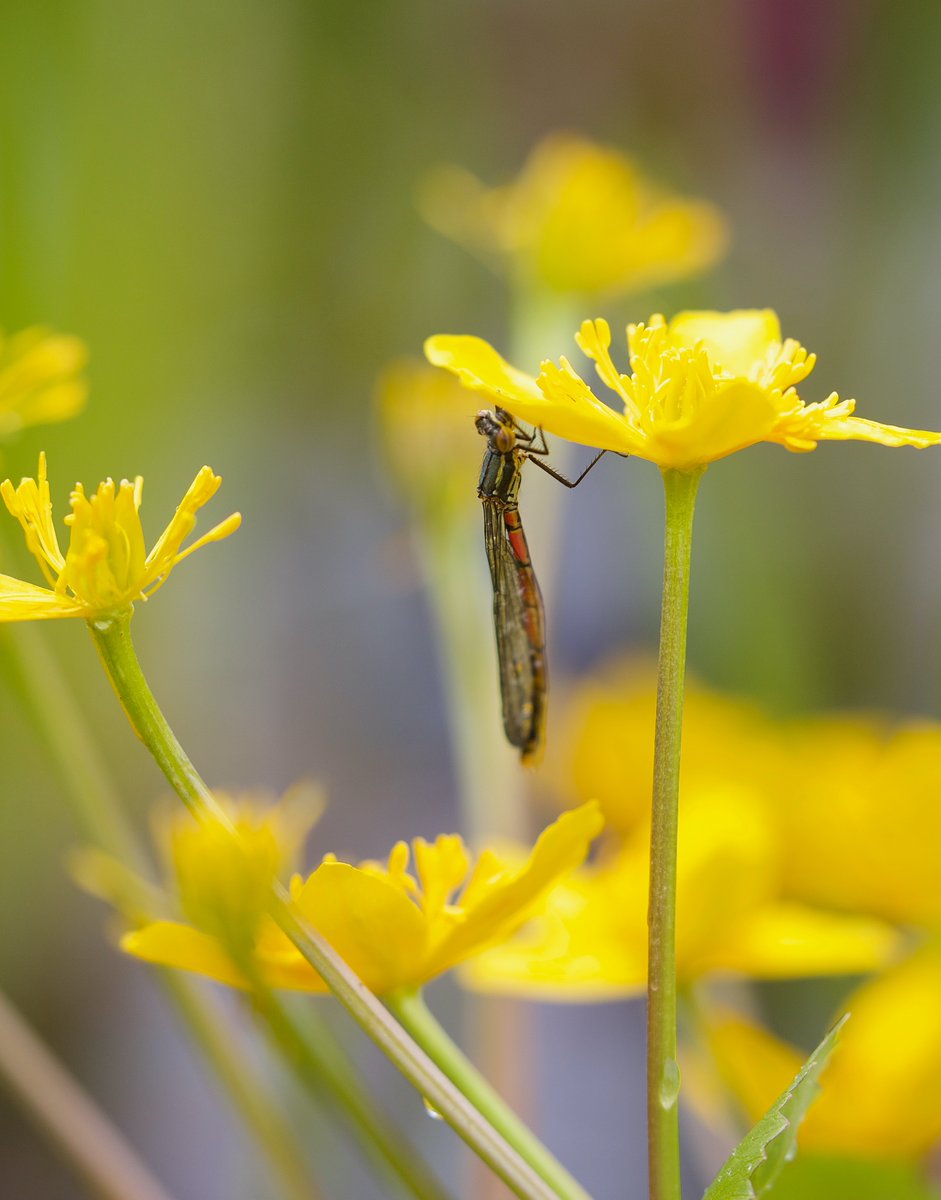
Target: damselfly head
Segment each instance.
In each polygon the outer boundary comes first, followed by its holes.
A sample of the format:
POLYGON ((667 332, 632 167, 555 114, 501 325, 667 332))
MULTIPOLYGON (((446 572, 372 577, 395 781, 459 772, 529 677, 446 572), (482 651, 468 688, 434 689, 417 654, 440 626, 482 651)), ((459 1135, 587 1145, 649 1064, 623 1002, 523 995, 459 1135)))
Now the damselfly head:
POLYGON ((488 410, 480 410, 475 419, 475 424, 479 433, 487 439, 491 450, 500 454, 509 454, 515 447, 517 438, 515 422, 512 416, 501 408, 497 408, 492 412, 488 410))

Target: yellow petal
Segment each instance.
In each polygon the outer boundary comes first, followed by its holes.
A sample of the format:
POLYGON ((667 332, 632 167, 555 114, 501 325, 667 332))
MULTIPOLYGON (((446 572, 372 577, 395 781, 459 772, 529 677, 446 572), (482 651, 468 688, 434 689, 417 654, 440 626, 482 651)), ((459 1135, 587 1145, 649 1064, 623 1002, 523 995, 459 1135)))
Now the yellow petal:
POLYGON ((144 960, 158 965, 191 971, 231 986, 242 988, 247 986, 244 978, 216 939, 190 926, 174 922, 161 920, 153 922, 136 931, 127 934, 120 940, 122 950, 144 960))
POLYGON ((710 969, 740 973, 751 978, 782 978, 862 973, 881 968, 898 949, 900 941, 898 933, 886 923, 875 919, 837 915, 798 904, 781 902, 761 907, 727 929, 708 954, 710 969))
POLYGON ((339 862, 328 862, 318 867, 306 882, 296 899, 297 905, 317 929, 369 987, 378 994, 420 981, 424 967, 427 938, 426 923, 418 908, 396 885, 370 872, 339 862))
MULTIPOLYGON (((885 974, 863 985, 840 1006, 851 1014, 838 1049, 823 1078, 823 1090, 801 1128, 800 1143, 805 1149, 838 1154, 906 1159, 921 1157, 941 1139, 941 958, 936 947, 928 946, 885 974)), ((742 1017, 722 1015, 707 1018, 708 1037, 722 1075, 753 1121, 757 1119, 787 1084, 805 1055, 742 1017)))
POLYGON ((710 400, 674 423, 659 418, 650 422, 646 444, 637 454, 663 467, 684 470, 720 459, 767 438, 774 428, 780 412, 768 393, 756 384, 739 380, 718 387, 710 400))
POLYGON ((72 600, 49 590, 6 576, 0 576, 0 622, 7 621, 50 619, 83 615, 85 609, 72 600))
POLYGON ((493 886, 481 892, 479 900, 465 912, 463 920, 452 928, 434 948, 429 963, 429 978, 462 960, 475 950, 509 934, 523 922, 549 888, 584 861, 591 843, 604 826, 598 803, 591 802, 563 815, 540 835, 525 866, 506 877, 499 877, 493 886))
POLYGON ((693 349, 698 343, 704 345, 712 364, 731 376, 748 377, 755 365, 763 360, 773 346, 782 340, 778 317, 771 309, 761 310, 735 310, 728 312, 698 311, 685 311, 676 315, 668 324, 668 344, 678 348, 693 349))

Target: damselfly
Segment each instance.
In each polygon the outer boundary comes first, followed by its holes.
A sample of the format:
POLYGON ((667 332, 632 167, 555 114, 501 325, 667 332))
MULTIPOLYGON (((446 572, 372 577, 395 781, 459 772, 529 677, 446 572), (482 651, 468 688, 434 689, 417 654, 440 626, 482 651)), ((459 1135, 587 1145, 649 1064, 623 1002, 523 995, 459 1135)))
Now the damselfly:
POLYGON ((538 459, 549 452, 541 428, 528 434, 505 409, 479 411, 475 421, 478 432, 488 440, 478 485, 478 495, 483 504, 485 543, 494 592, 493 611, 498 656, 504 730, 509 743, 519 749, 524 764, 534 763, 541 753, 545 726, 547 695, 546 643, 544 605, 517 507, 523 461, 528 459, 569 488, 576 486, 602 455, 598 455, 574 482, 569 480, 538 459))

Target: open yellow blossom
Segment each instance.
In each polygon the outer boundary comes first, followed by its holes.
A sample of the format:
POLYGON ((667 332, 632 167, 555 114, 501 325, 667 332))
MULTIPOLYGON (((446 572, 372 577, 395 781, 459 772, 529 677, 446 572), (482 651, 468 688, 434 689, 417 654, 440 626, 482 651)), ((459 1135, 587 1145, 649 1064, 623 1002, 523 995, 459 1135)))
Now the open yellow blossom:
MULTIPOLYGON (((822 1091, 800 1129, 801 1150, 875 1158, 918 1158, 941 1142, 941 953, 937 946, 926 946, 882 975, 858 988, 841 1007, 852 1015, 841 1035, 839 1051, 827 1068, 822 1091)), ((707 1014, 708 1041, 722 1077, 751 1121, 757 1120, 795 1074, 806 1054, 776 1037, 769 1031, 737 1014, 707 1014)))
POLYGON ((712 265, 723 254, 727 241, 726 223, 713 204, 678 197, 646 177, 637 163, 616 149, 601 146, 571 134, 552 134, 536 146, 515 183, 489 190, 464 169, 441 167, 427 177, 419 200, 427 222, 450 238, 513 273, 524 284, 562 293, 611 294, 632 291, 692 275, 712 265))
POLYGON ((26 426, 63 420, 78 414, 85 402, 88 387, 81 375, 87 360, 87 351, 83 342, 74 336, 55 334, 38 326, 7 337, 0 336, 0 437, 11 435, 26 426))
POLYGON ((782 340, 778 317, 770 310, 742 310, 730 312, 682 312, 669 321, 657 314, 646 324, 630 325, 627 330, 631 375, 620 374, 610 354, 611 332, 605 319, 584 321, 575 341, 595 364, 597 375, 623 406, 620 412, 600 400, 567 360, 543 362, 537 379, 510 365, 484 340, 471 336, 438 335, 428 339, 424 349, 430 362, 456 373, 465 386, 482 393, 515 416, 571 441, 646 459, 666 469, 692 470, 764 440, 797 452, 813 451, 820 440, 863 440, 887 445, 923 448, 941 443, 941 434, 895 427, 853 416, 856 403, 833 394, 818 403, 804 404, 796 390, 812 371, 816 358, 793 339, 782 340))
MULTIPOLYGON (((687 790, 682 801, 678 855, 677 914, 677 971, 683 984, 716 972, 764 979, 839 974, 870 970, 883 964, 897 946, 897 935, 882 921, 834 914, 780 898, 778 846, 773 823, 756 795, 728 786, 687 790)), ((552 1000, 600 1000, 641 993, 646 982, 649 835, 642 828, 614 858, 576 873, 552 892, 546 911, 510 941, 484 954, 466 968, 465 978, 475 988, 552 1000)))
MULTIPOLYGON (((366 862, 354 867, 330 856, 305 880, 296 875, 291 882, 291 896, 303 915, 328 941, 372 990, 378 994, 419 986, 510 934, 534 911, 552 885, 582 862, 603 821, 596 806, 586 805, 562 816, 542 834, 522 867, 509 867, 490 851, 484 851, 474 863, 459 836, 441 836, 431 843, 419 838, 412 843, 414 874, 409 870, 410 852, 407 842, 397 843, 385 864, 366 862)), ((245 977, 215 929, 167 921, 155 921, 123 938, 123 949, 146 960, 203 974, 229 985, 246 986, 245 977)), ((266 913, 260 910, 254 933, 252 967, 269 986, 313 992, 328 990, 318 975, 266 913)), ((176 859, 177 873, 203 870, 199 853, 176 859)), ((215 854, 220 842, 211 829, 204 828, 209 853, 215 854)), ((184 891, 190 886, 182 879, 178 882, 184 891)))
POLYGON ((228 536, 238 528, 241 516, 235 513, 186 548, 181 546, 195 526, 197 511, 211 499, 222 482, 209 467, 202 467, 155 546, 147 554, 139 513, 144 483, 140 476, 134 482, 106 480, 90 497, 78 483, 70 497, 71 513, 64 520, 71 530, 68 551, 63 556, 54 526, 45 455, 40 455, 37 479, 24 479, 15 489, 9 479, 0 484, 0 496, 24 530, 28 548, 36 558, 49 585, 48 589, 0 574, 0 621, 80 617, 89 619, 125 609, 148 596, 161 586, 177 563, 202 546, 228 536))

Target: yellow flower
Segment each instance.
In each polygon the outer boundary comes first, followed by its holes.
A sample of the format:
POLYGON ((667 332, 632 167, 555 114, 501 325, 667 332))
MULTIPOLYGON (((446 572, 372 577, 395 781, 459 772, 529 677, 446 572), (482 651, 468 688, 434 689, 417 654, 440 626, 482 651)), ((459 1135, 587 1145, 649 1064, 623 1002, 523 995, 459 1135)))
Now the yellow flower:
POLYGON ((84 343, 76 337, 54 334, 42 328, 30 328, 5 339, 0 333, 0 436, 8 436, 26 426, 62 420, 75 415, 84 405, 88 388, 80 375, 87 361, 87 352, 84 343))
MULTIPOLYGON (((898 943, 895 933, 881 921, 838 915, 780 899, 778 846, 774 826, 758 797, 743 789, 727 786, 685 791, 681 802, 677 897, 677 968, 682 984, 715 972, 770 979, 867 971, 883 964, 898 943)), ((642 828, 611 860, 577 873, 553 891, 545 914, 523 929, 517 938, 484 954, 466 969, 466 979, 475 988, 552 1000, 602 1000, 641 992, 646 980, 649 834, 642 828)))
MULTIPOLYGON (((941 954, 937 946, 929 946, 855 991, 842 1008, 852 1014, 841 1035, 839 1047, 823 1078, 823 1089, 802 1125, 799 1139, 802 1150, 878 1158, 916 1158, 928 1152, 941 1140, 941 954)), ((751 1121, 757 1120, 795 1075, 806 1054, 754 1023, 731 1013, 707 1016, 708 1043, 723 1079, 751 1121)))
POLYGON ((941 776, 941 724, 927 720, 906 722, 893 728, 886 719, 847 715, 822 717, 785 726, 780 733, 783 769, 775 778, 779 796, 776 814, 781 831, 785 889, 795 898, 840 909, 874 914, 901 922, 941 929, 941 888, 938 881, 941 856, 941 804, 938 799, 941 776))
MULTIPOLYGON (((410 846, 398 842, 385 864, 367 862, 355 867, 328 856, 306 880, 296 877, 291 882, 292 898, 302 913, 376 994, 419 986, 509 934, 530 915, 553 884, 582 861, 602 822, 596 806, 586 805, 562 816, 543 833, 522 868, 508 868, 492 851, 484 851, 474 865, 459 836, 441 836, 433 844, 417 838, 412 844, 416 874, 409 872, 410 846)), ((212 929, 160 920, 124 937, 123 949, 148 961, 197 972, 234 986, 245 986, 245 977, 212 929)), ((270 986, 325 993, 325 984, 270 918, 260 911, 254 937, 253 967, 270 986)), ((200 856, 195 850, 183 860, 177 859, 177 870, 200 874, 200 856)), ((211 829, 207 832, 211 852, 215 843, 211 829)))
MULTIPOLYGON (((211 931, 239 960, 252 945, 258 924, 266 910, 272 882, 294 869, 309 832, 324 810, 319 790, 303 781, 288 789, 278 801, 266 792, 229 793, 213 788, 213 796, 225 819, 199 822, 177 804, 156 814, 154 825, 160 854, 174 880, 180 908, 195 925, 211 931)), ((72 876, 83 889, 106 901, 134 925, 145 925, 167 914, 171 902, 165 891, 136 875, 132 869, 98 848, 84 848, 71 857, 72 876)))
POLYGON ((611 332, 605 320, 584 321, 575 342, 594 363, 600 380, 620 399, 622 413, 599 400, 566 359, 543 362, 537 379, 511 366, 486 342, 477 337, 440 335, 428 339, 424 347, 428 360, 457 374, 465 386, 483 393, 517 417, 573 441, 646 459, 666 468, 690 471, 761 441, 776 442, 795 452, 812 451, 820 440, 864 440, 890 446, 908 445, 922 448, 941 443, 941 434, 900 428, 854 417, 855 400, 840 401, 835 392, 819 403, 804 405, 795 389, 812 371, 816 359, 793 339, 782 340, 778 318, 772 311, 683 312, 669 322, 657 314, 645 325, 629 325, 627 333, 632 375, 621 375, 610 356, 611 332))
POLYGON ((54 527, 44 453, 40 455, 37 480, 25 479, 15 489, 9 479, 0 484, 0 496, 24 530, 28 548, 36 558, 50 587, 45 588, 0 574, 0 621, 79 617, 90 619, 121 610, 147 597, 162 585, 175 565, 199 547, 226 537, 239 527, 241 516, 234 514, 183 550, 181 545, 196 524, 196 513, 216 493, 222 479, 203 466, 161 536, 148 555, 139 515, 143 484, 142 477, 117 485, 109 478, 89 497, 78 483, 70 497, 71 513, 64 520, 71 530, 68 554, 62 555, 54 527))
POLYGON ((462 168, 441 168, 429 176, 420 194, 421 209, 431 226, 498 265, 504 264, 523 284, 562 293, 609 294, 631 291, 685 277, 709 267, 723 255, 727 241, 726 225, 719 211, 708 203, 679 198, 645 177, 636 163, 620 152, 569 134, 554 134, 537 145, 515 183, 489 190, 462 168))

